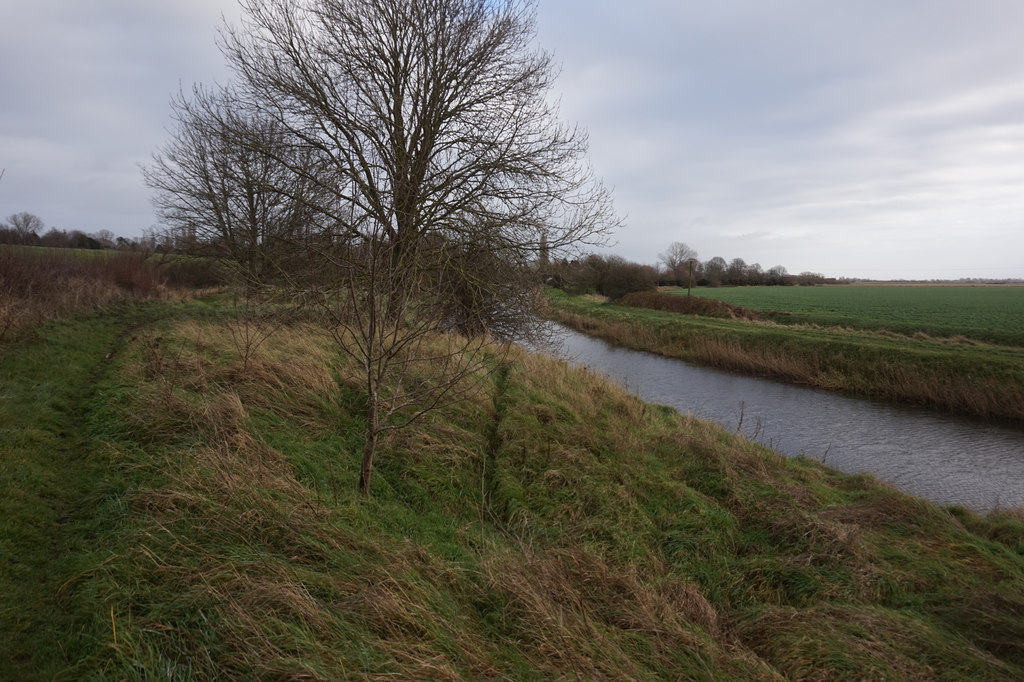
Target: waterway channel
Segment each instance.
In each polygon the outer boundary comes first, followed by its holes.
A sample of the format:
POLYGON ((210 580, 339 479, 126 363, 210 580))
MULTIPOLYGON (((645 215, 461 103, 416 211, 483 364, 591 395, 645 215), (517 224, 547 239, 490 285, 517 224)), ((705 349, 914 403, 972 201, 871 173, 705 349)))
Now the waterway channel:
POLYGON ((868 472, 900 489, 944 505, 961 505, 982 512, 998 507, 1024 507, 1024 430, 953 417, 926 410, 852 398, 823 391, 693 366, 682 361, 618 347, 559 326, 558 341, 550 351, 571 362, 605 374, 646 401, 669 406, 743 434, 787 456, 805 455, 847 473, 868 472))

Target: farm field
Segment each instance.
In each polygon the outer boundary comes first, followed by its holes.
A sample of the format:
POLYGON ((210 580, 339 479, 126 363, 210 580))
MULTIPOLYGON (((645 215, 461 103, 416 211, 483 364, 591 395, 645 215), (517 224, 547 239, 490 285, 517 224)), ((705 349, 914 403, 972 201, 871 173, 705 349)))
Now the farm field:
MULTIPOLYGON (((852 285, 847 286, 795 287, 740 287, 701 289, 697 295, 756 310, 785 313, 769 315, 769 319, 781 324, 811 324, 827 327, 845 327, 867 330, 883 330, 910 335, 919 332, 938 337, 962 336, 975 340, 1024 347, 1024 286, 950 286, 852 285)), ((683 295, 684 290, 668 290, 683 295)))

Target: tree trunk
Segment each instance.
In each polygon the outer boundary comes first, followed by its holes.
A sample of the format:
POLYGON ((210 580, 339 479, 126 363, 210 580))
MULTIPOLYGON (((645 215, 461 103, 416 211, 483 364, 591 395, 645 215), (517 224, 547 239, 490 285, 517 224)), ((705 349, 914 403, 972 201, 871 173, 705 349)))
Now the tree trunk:
POLYGON ((371 392, 367 409, 367 425, 361 465, 359 485, 361 494, 365 497, 369 497, 373 461, 378 433, 376 396, 374 392, 371 392))

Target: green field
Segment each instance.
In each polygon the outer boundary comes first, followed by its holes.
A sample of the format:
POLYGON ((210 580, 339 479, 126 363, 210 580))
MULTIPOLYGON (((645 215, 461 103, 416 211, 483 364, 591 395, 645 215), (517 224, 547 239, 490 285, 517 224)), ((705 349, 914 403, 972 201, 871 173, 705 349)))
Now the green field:
POLYGON ((701 289, 696 295, 762 311, 775 311, 789 314, 769 316, 776 322, 786 324, 813 324, 826 327, 847 327, 856 329, 885 330, 905 334, 920 332, 939 337, 964 336, 971 339, 1024 347, 1024 286, 855 286, 794 287, 742 287, 701 289))

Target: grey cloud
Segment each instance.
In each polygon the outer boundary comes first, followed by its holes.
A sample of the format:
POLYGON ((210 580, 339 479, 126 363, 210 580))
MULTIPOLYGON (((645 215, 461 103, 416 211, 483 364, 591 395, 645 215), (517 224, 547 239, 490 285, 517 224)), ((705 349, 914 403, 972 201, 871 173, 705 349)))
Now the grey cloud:
POLYGON ((949 1, 826 3, 807 1, 773 2, 660 3, 640 1, 588 9, 579 31, 571 20, 571 4, 541 35, 563 46, 565 110, 590 128, 595 165, 617 189, 619 208, 629 214, 628 239, 620 239, 622 255, 650 263, 668 242, 681 238, 702 252, 763 262, 806 263, 809 269, 834 268, 832 274, 854 275, 865 261, 912 269, 914 261, 952 276, 967 267, 1000 268, 1004 276, 1024 276, 1021 236, 1012 237, 1017 249, 1007 249, 1001 225, 1021 221, 1024 145, 1024 41, 1018 40, 1024 6, 1007 2, 964 3, 949 1), (960 240, 970 224, 972 247, 959 253, 930 253, 931 244, 960 240), (738 237, 755 232, 774 234, 778 239, 738 237), (875 233, 875 245, 856 237, 875 233), (695 217, 711 217, 699 226, 691 224, 695 217))
MULTIPOLYGON (((961 276, 970 267, 982 274, 1024 276, 1024 148, 1024 4, 1009 0, 930 0, 827 2, 816 0, 618 1, 540 0, 539 40, 564 66, 558 83, 564 117, 589 129, 594 167, 615 190, 618 209, 628 220, 615 252, 642 262, 653 262, 670 241, 683 240, 703 254, 843 275, 898 275, 901 269, 961 276)), ((220 15, 239 16, 234 0, 195 0, 153 3, 134 0, 49 0, 0 4, 0 166, 8 169, 0 185, 0 217, 26 209, 54 225, 136 236, 154 220, 137 167, 165 138, 170 93, 199 81, 225 80, 229 74, 214 43, 220 15)))

